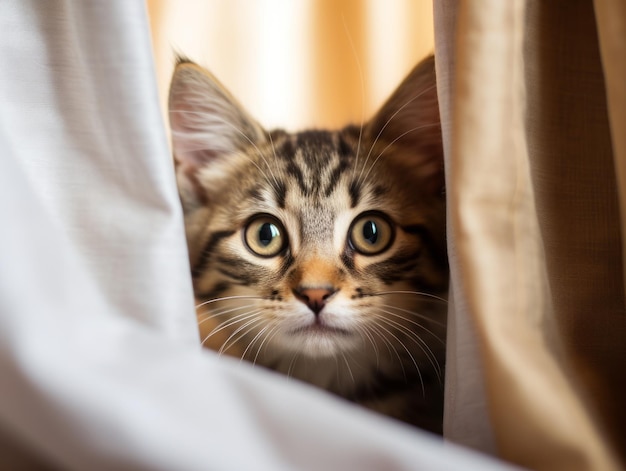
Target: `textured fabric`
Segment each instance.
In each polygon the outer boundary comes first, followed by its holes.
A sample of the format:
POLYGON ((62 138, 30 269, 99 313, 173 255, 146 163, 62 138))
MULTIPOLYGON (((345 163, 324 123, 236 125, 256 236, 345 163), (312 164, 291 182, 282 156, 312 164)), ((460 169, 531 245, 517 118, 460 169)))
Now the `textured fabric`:
POLYGON ((440 1, 435 6, 436 48, 438 55, 439 89, 443 110, 446 149, 450 260, 454 301, 449 315, 456 327, 448 361, 456 375, 449 374, 446 435, 454 440, 487 451, 494 451, 498 456, 533 469, 620 469, 618 455, 626 450, 623 395, 626 370, 625 316, 619 203, 614 167, 623 172, 624 86, 624 8, 621 2, 596 2, 608 96, 608 110, 592 1, 484 1, 474 2, 440 1), (478 351, 478 358, 460 359, 459 355, 478 351), (473 417, 470 404, 480 413, 473 417))
POLYGON ((164 128, 160 118, 143 1, 115 0, 96 2, 5 0, 0 3, 0 395, 0 466, 16 469, 132 470, 293 470, 458 469, 503 470, 507 467, 335 399, 322 392, 199 349, 182 223, 164 128))
MULTIPOLYGON (((604 76, 602 69, 592 2, 554 2, 549 5, 536 0, 528 5, 529 32, 526 48, 528 103, 527 134, 533 176, 555 318, 568 361, 575 371, 574 380, 580 382, 580 392, 592 412, 597 408, 599 425, 607 431, 626 458, 626 410, 621 392, 626 389, 626 309, 624 302, 620 218, 615 166, 619 159, 612 149, 604 76)), ((613 106, 619 108, 618 102, 608 101, 613 106)))
MULTIPOLYGON (((474 327, 467 314, 468 309, 458 277, 452 276, 450 283, 448 323, 448 344, 446 368, 446 394, 444 412, 444 434, 448 439, 480 450, 487 453, 496 453, 485 393, 484 380, 484 369, 479 356, 477 339, 474 327)), ((434 3, 434 13, 436 21, 436 61, 438 89, 444 144, 445 164, 447 169, 451 168, 452 163, 450 159, 454 116, 453 112, 456 100, 453 89, 455 78, 457 8, 455 2, 438 1, 434 3)), ((460 261, 452 225, 448 221, 448 256, 454 274, 460 261)), ((452 188, 451 172, 447 171, 446 185, 450 194, 452 188)), ((449 219, 452 212, 456 210, 454 205, 448 204, 449 219)))

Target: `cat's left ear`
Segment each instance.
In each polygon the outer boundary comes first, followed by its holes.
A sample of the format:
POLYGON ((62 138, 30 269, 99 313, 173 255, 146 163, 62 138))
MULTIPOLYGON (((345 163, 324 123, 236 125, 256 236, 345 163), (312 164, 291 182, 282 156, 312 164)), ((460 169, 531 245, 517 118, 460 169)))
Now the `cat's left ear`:
POLYGON ((193 196, 200 201, 207 199, 207 190, 206 183, 199 180, 200 172, 213 166, 216 171, 211 173, 220 174, 217 170, 236 153, 252 145, 262 142, 266 139, 264 130, 210 72, 194 63, 180 57, 172 78, 169 95, 169 117, 172 136, 172 143, 179 181, 183 188, 182 194, 193 196))
POLYGON ((403 81, 365 128, 366 134, 371 145, 376 142, 384 149, 388 146, 401 151, 388 153, 403 160, 400 164, 415 175, 428 192, 444 194, 443 146, 437 93, 434 56, 429 56, 418 64, 403 81))

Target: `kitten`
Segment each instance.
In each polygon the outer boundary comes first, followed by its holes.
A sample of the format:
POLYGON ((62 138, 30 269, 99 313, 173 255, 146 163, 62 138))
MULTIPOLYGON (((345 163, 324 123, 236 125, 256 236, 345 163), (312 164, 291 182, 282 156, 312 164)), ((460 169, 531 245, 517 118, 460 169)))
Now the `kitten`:
POLYGON ((445 208, 442 147, 433 56, 419 63, 370 122, 336 131, 312 130, 295 133, 264 130, 210 73, 186 59, 178 59, 169 95, 169 111, 178 184, 183 208, 202 345, 259 364, 326 389, 358 404, 441 434, 445 327, 448 272, 445 238, 445 208))

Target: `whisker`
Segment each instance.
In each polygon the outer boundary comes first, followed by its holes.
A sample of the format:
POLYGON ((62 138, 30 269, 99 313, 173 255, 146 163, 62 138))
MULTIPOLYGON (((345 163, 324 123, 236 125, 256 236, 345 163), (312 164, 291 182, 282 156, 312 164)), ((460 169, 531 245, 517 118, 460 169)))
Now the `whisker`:
MULTIPOLYGON (((405 350, 412 362, 416 369, 421 385, 423 394, 425 397, 425 387, 420 369, 415 359, 408 348, 406 346, 398 337, 382 325, 378 324, 377 325, 395 339, 401 347, 405 350)), ((380 317, 376 320, 386 320, 380 317)))
POLYGON ((208 339, 217 333, 227 328, 240 322, 243 322, 259 314, 261 310, 241 314, 221 323, 208 334, 203 340, 201 344, 203 345, 208 339))
POLYGON ((229 348, 234 345, 245 336, 250 332, 260 323, 262 323, 262 319, 254 318, 249 320, 243 325, 237 328, 226 340, 222 345, 218 352, 219 355, 221 355, 229 348), (240 335, 229 345, 229 343, 234 336, 243 331, 244 332, 240 335), (246 329, 250 326, 253 326, 248 329, 246 329))
POLYGON ((349 362, 346 356, 342 351, 341 354, 345 363, 349 373, 352 380, 353 384, 357 384, 356 383, 351 367, 349 362))
POLYGON ((373 333, 376 333, 383 341, 383 343, 387 346, 390 356, 393 350, 397 358, 401 368, 405 381, 407 381, 406 371, 404 367, 404 363, 401 358, 397 350, 390 340, 385 337, 378 329, 378 327, 383 328, 382 326, 380 326, 376 319, 371 319, 374 325, 370 324, 369 327, 373 333))
MULTIPOLYGON (((227 324, 232 321, 238 322, 238 320, 250 314, 250 310, 242 313, 235 316, 229 317, 220 322, 215 328, 222 326, 225 324, 227 324)), ((198 321, 198 326, 200 326, 206 322, 217 316, 208 316, 207 318, 203 319, 200 321, 198 321)), ((227 328, 230 325, 226 325, 227 328)))
POLYGON ((411 316, 426 320, 430 323, 437 326, 445 328, 447 323, 434 320, 432 317, 411 310, 405 309, 395 305, 383 303, 379 306, 389 308, 405 313, 410 314, 411 316))
POLYGON ((343 377, 343 376, 340 375, 340 370, 338 357, 336 354, 333 358, 335 362, 335 368, 334 368, 337 384, 339 385, 343 382, 341 381, 343 377))
POLYGON ((198 308, 212 303, 224 301, 236 299, 264 299, 260 296, 244 295, 238 295, 236 296, 229 296, 211 299, 198 304, 194 307, 197 309, 198 308))
POLYGON ((215 311, 210 310, 204 313, 200 313, 197 315, 198 319, 203 318, 198 323, 198 326, 205 322, 213 318, 223 315, 228 314, 235 311, 243 309, 247 309, 254 306, 254 304, 246 304, 246 305, 234 307, 235 308, 225 308, 221 310, 215 311))
POLYGON ((287 375, 289 377, 291 377, 291 373, 293 368, 294 367, 296 362, 300 355, 300 352, 296 352, 293 356, 289 366, 288 368, 287 375))
POLYGON ((244 351, 241 356, 240 361, 243 361, 248 351, 252 346, 257 341, 259 337, 263 335, 263 333, 269 329, 273 325, 269 324, 268 324, 259 331, 255 336, 249 343, 244 351))
MULTIPOLYGON (((242 313, 228 318, 219 323, 216 327, 217 328, 226 324, 227 328, 230 324, 229 323, 233 321, 236 322, 243 317, 249 316, 251 312, 252 311, 249 311, 242 313)), ((205 319, 198 324, 200 324, 206 320, 208 320, 209 319, 205 319)))
POLYGON ((418 347, 422 350, 434 369, 439 382, 442 382, 441 374, 442 372, 441 367, 436 356, 432 350, 424 340, 420 338, 417 334, 398 322, 391 319, 380 317, 379 319, 391 327, 394 327, 400 331, 404 331, 410 339, 413 339, 418 347))
POLYGON ((392 291, 385 291, 373 293, 372 292, 371 296, 376 296, 392 294, 410 294, 417 295, 425 297, 432 298, 447 304, 448 300, 444 298, 428 293, 419 291, 399 290, 394 290, 392 291))
POLYGON ((253 365, 255 365, 259 355, 265 343, 272 339, 273 338, 279 330, 281 324, 277 323, 276 324, 273 328, 268 335, 267 334, 261 343, 253 360, 253 365))
MULTIPOLYGON (((394 312, 384 309, 380 309, 384 312, 388 314, 402 319, 418 327, 432 335, 432 336, 442 344, 445 345, 445 341, 432 331, 420 323, 394 312)), ((394 309, 398 309, 402 311, 410 314, 414 314, 420 317, 430 320, 427 316, 423 316, 416 313, 412 311, 407 310, 391 305, 384 305, 382 306, 394 309)), ((437 324, 443 327, 445 324, 437 324)))

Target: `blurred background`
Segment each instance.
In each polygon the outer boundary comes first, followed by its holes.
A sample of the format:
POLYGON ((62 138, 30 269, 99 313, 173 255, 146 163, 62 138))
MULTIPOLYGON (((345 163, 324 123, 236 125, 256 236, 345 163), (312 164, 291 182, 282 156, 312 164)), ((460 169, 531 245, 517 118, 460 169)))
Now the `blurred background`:
POLYGON ((419 60, 433 51, 432 0, 147 0, 161 103, 166 110, 168 87, 177 52, 211 70, 261 124, 268 128, 280 127, 289 130, 296 130, 306 127, 336 127, 369 118, 419 60))

